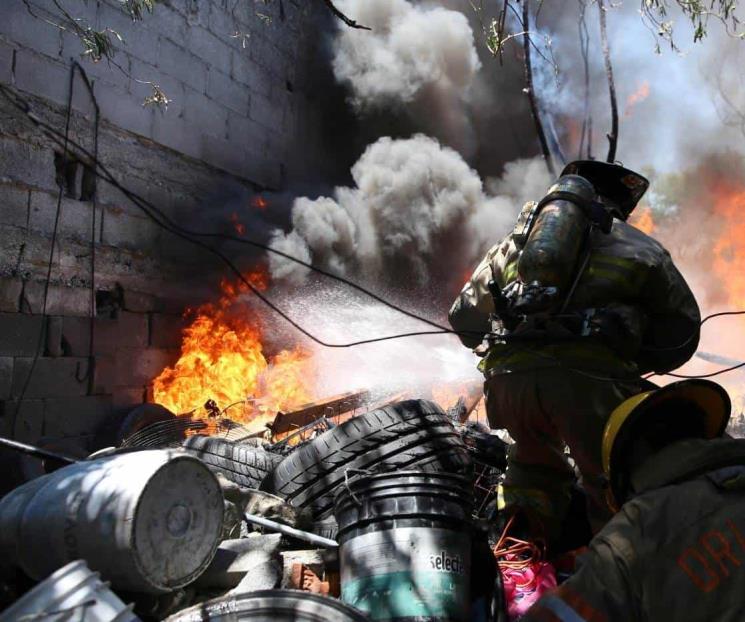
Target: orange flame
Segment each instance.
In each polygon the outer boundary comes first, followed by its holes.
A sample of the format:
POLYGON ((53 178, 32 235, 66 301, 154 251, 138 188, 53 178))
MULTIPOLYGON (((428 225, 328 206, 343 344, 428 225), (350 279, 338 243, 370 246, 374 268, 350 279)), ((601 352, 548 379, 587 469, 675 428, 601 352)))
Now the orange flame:
POLYGON ((261 210, 266 210, 269 204, 267 200, 261 196, 254 196, 250 201, 250 207, 261 210))
MULTIPOLYGON (((246 423, 264 423, 272 420, 278 411, 294 408, 313 399, 310 387, 312 376, 308 354, 299 348, 283 350, 268 359, 263 349, 260 326, 255 317, 246 317, 237 303, 237 297, 248 289, 245 283, 235 284, 225 281, 222 285, 223 294, 218 303, 203 305, 194 312, 194 318, 184 330, 180 357, 173 367, 166 367, 153 382, 153 393, 156 402, 179 414, 194 411, 192 416, 203 419, 208 415, 203 405, 211 398, 223 410, 229 408, 226 414, 230 419, 246 423)), ((267 289, 267 273, 263 270, 246 275, 247 280, 258 289, 267 289)))
POLYGON ((650 87, 649 82, 646 80, 640 84, 634 92, 630 94, 625 103, 624 117, 630 116, 635 106, 647 99, 650 93, 650 87))
POLYGON ((655 230, 655 224, 651 209, 649 206, 644 206, 636 209, 630 218, 629 223, 644 233, 649 235, 655 230))
POLYGON ((244 235, 246 230, 245 225, 238 220, 238 216, 236 212, 233 212, 230 217, 230 219, 236 232, 240 235, 244 235))
POLYGON ((723 224, 720 235, 714 243, 712 268, 721 280, 727 284, 728 299, 733 308, 740 309, 745 308, 745 189, 735 188, 730 184, 719 183, 714 188, 712 194, 714 211, 722 220, 723 224))

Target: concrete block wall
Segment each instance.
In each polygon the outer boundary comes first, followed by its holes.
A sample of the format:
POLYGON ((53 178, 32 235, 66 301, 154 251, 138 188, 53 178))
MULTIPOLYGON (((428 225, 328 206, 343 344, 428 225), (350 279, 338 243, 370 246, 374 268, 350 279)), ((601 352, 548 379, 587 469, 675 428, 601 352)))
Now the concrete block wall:
MULTIPOLYGON (((61 179, 60 147, 4 98, 0 97, 0 434, 31 442, 49 438, 73 440, 90 450, 109 439, 123 414, 148 398, 151 380, 178 356, 184 308, 202 301, 216 266, 215 261, 157 226, 114 187, 98 180, 93 201, 84 187, 91 179, 84 162, 68 165, 55 247, 51 243, 61 179), (51 266, 45 313, 43 303, 50 256, 51 266)), ((307 167, 333 159, 319 123, 321 103, 329 98, 313 78, 318 63, 316 22, 323 3, 283 0, 267 4, 226 0, 163 0, 143 22, 133 25, 115 0, 90 0, 65 6, 91 26, 116 30, 126 42, 114 57, 129 76, 106 64, 81 61, 91 79, 101 113, 99 158, 116 177, 179 221, 209 217, 215 195, 229 188, 244 196, 263 189, 280 190, 309 171, 307 167), (166 111, 142 103, 151 90, 143 81, 156 82, 171 100, 166 111)), ((21 0, 7 0, 0 9, 0 80, 29 101, 36 116, 62 131, 64 127, 71 59, 80 57, 80 41, 43 21, 56 12, 52 0, 33 0, 40 19, 32 17, 21 0)), ((93 109, 80 77, 76 77, 70 137, 91 147, 93 109)))
MULTIPOLYGON (((127 72, 127 76, 106 62, 86 63, 86 69, 96 83, 96 94, 104 117, 120 127, 268 188, 278 188, 293 158, 289 151, 295 146, 295 131, 313 107, 312 87, 301 74, 316 42, 313 28, 307 27, 317 3, 289 0, 262 3, 221 0, 171 0, 157 3, 154 13, 134 25, 116 0, 92 0, 68 6, 71 15, 96 28, 109 27, 124 39, 113 60, 127 72), (160 86, 170 101, 165 112, 154 106, 141 106, 152 90, 149 81, 160 86)), ((0 9, 0 79, 8 83, 12 71, 14 84, 21 90, 39 95, 59 104, 66 104, 69 59, 80 57, 82 47, 79 39, 44 22, 43 17, 59 23, 58 12, 50 0, 37 0, 33 4, 38 17, 31 15, 22 0, 7 0, 0 9)), ((75 100, 75 107, 85 112, 88 103, 82 92, 75 100)))

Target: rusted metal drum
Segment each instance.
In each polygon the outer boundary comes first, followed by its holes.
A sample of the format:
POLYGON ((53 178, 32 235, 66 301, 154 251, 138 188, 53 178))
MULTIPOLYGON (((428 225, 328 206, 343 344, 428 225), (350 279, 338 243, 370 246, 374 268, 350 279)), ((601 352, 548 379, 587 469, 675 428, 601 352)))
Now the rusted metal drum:
POLYGON ((70 561, 83 559, 117 589, 149 593, 164 593, 188 584, 203 572, 213 558, 220 537, 223 518, 223 495, 216 478, 202 462, 178 450, 154 450, 129 453, 71 465, 18 488, 0 501, 0 550, 32 578, 41 580, 70 561))

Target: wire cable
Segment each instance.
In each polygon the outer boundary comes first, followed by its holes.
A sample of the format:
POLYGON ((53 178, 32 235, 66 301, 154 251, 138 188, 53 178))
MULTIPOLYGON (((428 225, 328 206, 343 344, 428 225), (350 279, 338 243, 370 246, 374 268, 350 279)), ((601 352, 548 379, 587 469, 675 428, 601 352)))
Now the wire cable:
MULTIPOLYGON (((302 334, 319 345, 329 348, 345 348, 408 337, 445 334, 486 336, 493 334, 476 331, 456 331, 397 305, 359 284, 260 242, 247 238, 221 233, 209 233, 194 231, 181 227, 151 202, 122 185, 96 156, 69 137, 69 108, 65 134, 61 133, 32 112, 29 103, 6 86, 0 83, 0 93, 13 105, 20 110, 36 125, 49 134, 57 143, 61 140, 65 146, 72 145, 93 162, 93 173, 119 190, 160 227, 218 257, 258 299, 302 334), (333 280, 340 282, 393 310, 437 329, 433 331, 415 331, 342 343, 330 343, 317 337, 294 320, 251 283, 225 254, 199 239, 194 238, 221 239, 251 246, 275 254, 333 280)), ((594 379, 610 381, 629 381, 628 377, 609 377, 595 375, 580 369, 564 367, 569 370, 594 379)), ((745 314, 745 310, 711 314, 701 321, 701 325, 714 317, 745 314)), ((687 376, 679 375, 675 377, 709 377, 737 369, 743 364, 702 376, 687 376)), ((688 344, 695 336, 691 335, 686 341, 677 346, 669 348, 648 348, 659 351, 678 349, 688 344)), ((538 355, 561 364, 561 358, 533 351, 538 355)), ((78 65, 79 70, 85 76, 84 69, 78 65)), ((676 375, 672 374, 650 374, 655 375, 676 375)))
MULTIPOLYGON (((62 201, 65 185, 63 180, 58 180, 59 188, 57 200, 48 261, 42 299, 41 318, 36 348, 25 380, 17 400, 15 415, 17 419, 43 348, 47 328, 46 315, 47 303, 53 262, 62 206, 62 201)), ((74 85, 74 67, 70 67, 65 123, 64 140, 61 169, 65 173, 68 155, 68 147, 74 85)))

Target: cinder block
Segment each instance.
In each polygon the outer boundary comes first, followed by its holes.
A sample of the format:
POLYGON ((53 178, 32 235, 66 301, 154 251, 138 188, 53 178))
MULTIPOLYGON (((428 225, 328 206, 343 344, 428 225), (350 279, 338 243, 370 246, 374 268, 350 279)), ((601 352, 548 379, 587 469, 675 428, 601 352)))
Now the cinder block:
POLYGON ((155 311, 159 309, 160 307, 157 297, 152 294, 129 289, 124 292, 124 305, 126 309, 135 313, 142 313, 155 311))
POLYGON ((13 61, 14 47, 10 45, 5 41, 0 41, 0 82, 11 83, 13 78, 13 61))
POLYGON ((145 402, 145 391, 144 387, 116 387, 112 393, 112 406, 115 411, 122 413, 126 413, 141 404, 145 402))
POLYGON ((246 177, 244 164, 245 152, 240 146, 222 138, 217 138, 210 135, 206 134, 202 136, 202 159, 207 162, 230 173, 242 177, 246 177))
POLYGON ((20 298, 23 287, 23 281, 17 278, 12 278, 0 277, 0 312, 18 312, 19 308, 20 298))
POLYGON ((60 319, 62 324, 61 331, 61 349, 65 356, 70 356, 83 357, 89 355, 90 331, 90 321, 88 318, 76 317, 64 317, 60 319))
POLYGON ((117 373, 116 360, 114 355, 96 355, 94 365, 94 376, 92 388, 93 395, 100 395, 111 394, 117 385, 117 373))
POLYGON ((56 358, 42 357, 38 358, 29 379, 29 375, 33 359, 29 357, 15 358, 11 395, 18 399, 27 383, 25 398, 70 397, 86 395, 87 389, 88 360, 84 358, 74 358, 70 357, 56 358))
MULTIPOLYGON (((116 318, 96 318, 94 328, 94 350, 96 354, 116 353, 123 348, 146 348, 148 343, 148 319, 147 314, 119 312, 116 318)), ((125 381, 119 384, 127 384, 125 381)))
POLYGON ((206 29, 198 26, 193 26, 188 30, 187 37, 187 47, 189 51, 205 62, 210 66, 210 74, 215 68, 225 73, 229 73, 231 60, 231 47, 223 41, 228 38, 227 36, 222 39, 217 37, 206 29))
POLYGON ((58 316, 51 316, 47 318, 47 326, 45 351, 46 355, 54 358, 62 356, 64 354, 62 344, 63 318, 58 316))
POLYGON ((41 149, 29 143, 4 137, 0 142, 0 174, 5 182, 9 181, 52 191, 58 188, 55 179, 54 152, 50 149, 41 149))
POLYGON ((61 62, 23 48, 16 51, 15 85, 18 89, 47 98, 61 105, 65 105, 68 97, 69 83, 69 68, 61 62))
POLYGON ((266 97, 269 97, 272 79, 266 70, 251 59, 248 49, 245 50, 233 51, 232 58, 231 74, 233 79, 248 86, 250 94, 257 93, 266 97))
POLYGON ((230 12, 226 10, 225 5, 218 6, 218 4, 210 2, 209 25, 209 30, 217 37, 227 42, 232 46, 238 46, 239 44, 236 39, 229 38, 236 32, 236 25, 235 20, 230 12))
MULTIPOLYGON (((100 242, 101 219, 102 209, 99 205, 96 215, 95 230, 92 230, 93 224, 93 201, 78 201, 67 198, 63 198, 60 205, 60 215, 58 225, 58 236, 90 241, 93 235, 96 242, 100 242)), ((29 228, 47 235, 51 235, 54 229, 54 224, 57 208, 58 194, 39 191, 31 191, 28 215, 29 228)))
POLYGON ((183 316, 154 313, 150 317, 150 346, 157 348, 180 348, 182 341, 182 336, 183 330, 188 323, 183 316))
POLYGON ((13 368, 13 357, 0 357, 0 399, 3 400, 10 398, 11 391, 13 368))
POLYGON ((26 281, 24 286, 22 303, 24 311, 29 311, 35 314, 45 313, 49 315, 84 316, 89 316, 91 307, 91 296, 90 289, 86 287, 71 287, 56 285, 50 285, 47 292, 46 305, 44 309, 44 295, 45 283, 38 281, 26 281))
POLYGON ((150 105, 154 112, 154 119, 159 116, 166 117, 179 117, 183 113, 184 105, 184 83, 178 79, 165 74, 152 63, 156 63, 158 57, 155 53, 147 62, 132 58, 130 62, 130 69, 133 79, 130 84, 130 90, 136 100, 142 104, 146 98, 152 95, 152 85, 140 82, 151 82, 158 85, 170 102, 165 107, 150 105))
POLYGON ((115 207, 107 207, 103 213, 101 240, 104 244, 118 247, 143 249, 156 247, 162 229, 150 218, 137 216, 115 207))
POLYGON ((5 184, 0 184, 0 224, 5 224, 20 227, 26 227, 28 219, 29 197, 29 191, 26 189, 5 184))
POLYGON ((122 128, 144 136, 149 136, 152 130, 153 110, 149 107, 142 106, 142 101, 137 101, 135 97, 121 88, 98 82, 95 86, 95 91, 102 117, 122 128))
POLYGON ((189 26, 184 16, 178 12, 171 9, 168 5, 168 3, 158 2, 155 6, 154 12, 147 17, 147 26, 155 32, 166 36, 173 41, 182 45, 187 40, 188 28, 189 26))
POLYGON ((12 421, 13 428, 12 437, 16 440, 27 443, 34 443, 43 436, 43 401, 35 399, 25 399, 20 404, 20 408, 18 401, 11 400, 3 402, 3 418, 12 421))
MULTIPOLYGON (((150 15, 140 22, 133 22, 130 17, 125 14, 121 7, 117 8, 110 6, 105 3, 98 3, 98 18, 99 27, 109 27, 121 35, 125 42, 117 46, 133 56, 147 61, 158 57, 158 34, 153 28, 150 15)), ((139 78, 136 72, 132 72, 135 78, 139 78)), ((105 65, 108 63, 102 62, 97 65, 105 65)))
MULTIPOLYGON (((42 18, 32 16, 23 2, 3 2, 2 20, 0 20, 0 31, 9 39, 24 46, 30 47, 50 56, 57 57, 60 51, 60 32, 58 28, 48 23, 42 18)), ((37 14, 53 21, 52 16, 42 9, 37 14)))
POLYGON ((182 47, 167 39, 161 37, 158 59, 158 67, 161 71, 178 79, 200 92, 205 92, 207 84, 207 65, 182 47))
POLYGON ((208 79, 207 95, 223 105, 240 114, 247 114, 249 105, 249 88, 242 83, 234 80, 228 75, 211 67, 208 79))
POLYGON ((184 131, 191 132, 196 135, 205 134, 220 138, 226 138, 227 128, 228 111, 225 106, 212 99, 187 87, 184 120, 186 125, 184 131))
POLYGON ((36 351, 40 334, 44 337, 45 325, 43 316, 17 313, 0 313, 0 355, 11 356, 33 356, 36 351))
POLYGON ((161 373, 164 368, 174 363, 178 357, 178 350, 149 348, 141 350, 134 349, 120 350, 117 354, 117 370, 116 374, 117 380, 122 386, 145 386, 161 373))
POLYGON ((209 19, 210 3, 197 0, 171 0, 169 4, 176 11, 185 17, 187 24, 191 26, 200 26, 206 28, 209 24, 209 19))
POLYGON ((45 436, 58 437, 66 437, 84 435, 93 435, 105 424, 111 415, 112 409, 110 396, 87 396, 61 399, 44 399, 44 426, 43 430, 45 436))
POLYGON ((183 117, 177 117, 168 113, 164 114, 160 114, 156 112, 154 116, 152 136, 153 140, 163 145, 193 158, 199 159, 201 155, 201 141, 199 132, 195 130, 195 126, 189 126, 183 117))
POLYGON ((251 97, 249 117, 269 130, 274 132, 281 131, 283 115, 283 107, 275 105, 266 97, 256 94, 251 97))

